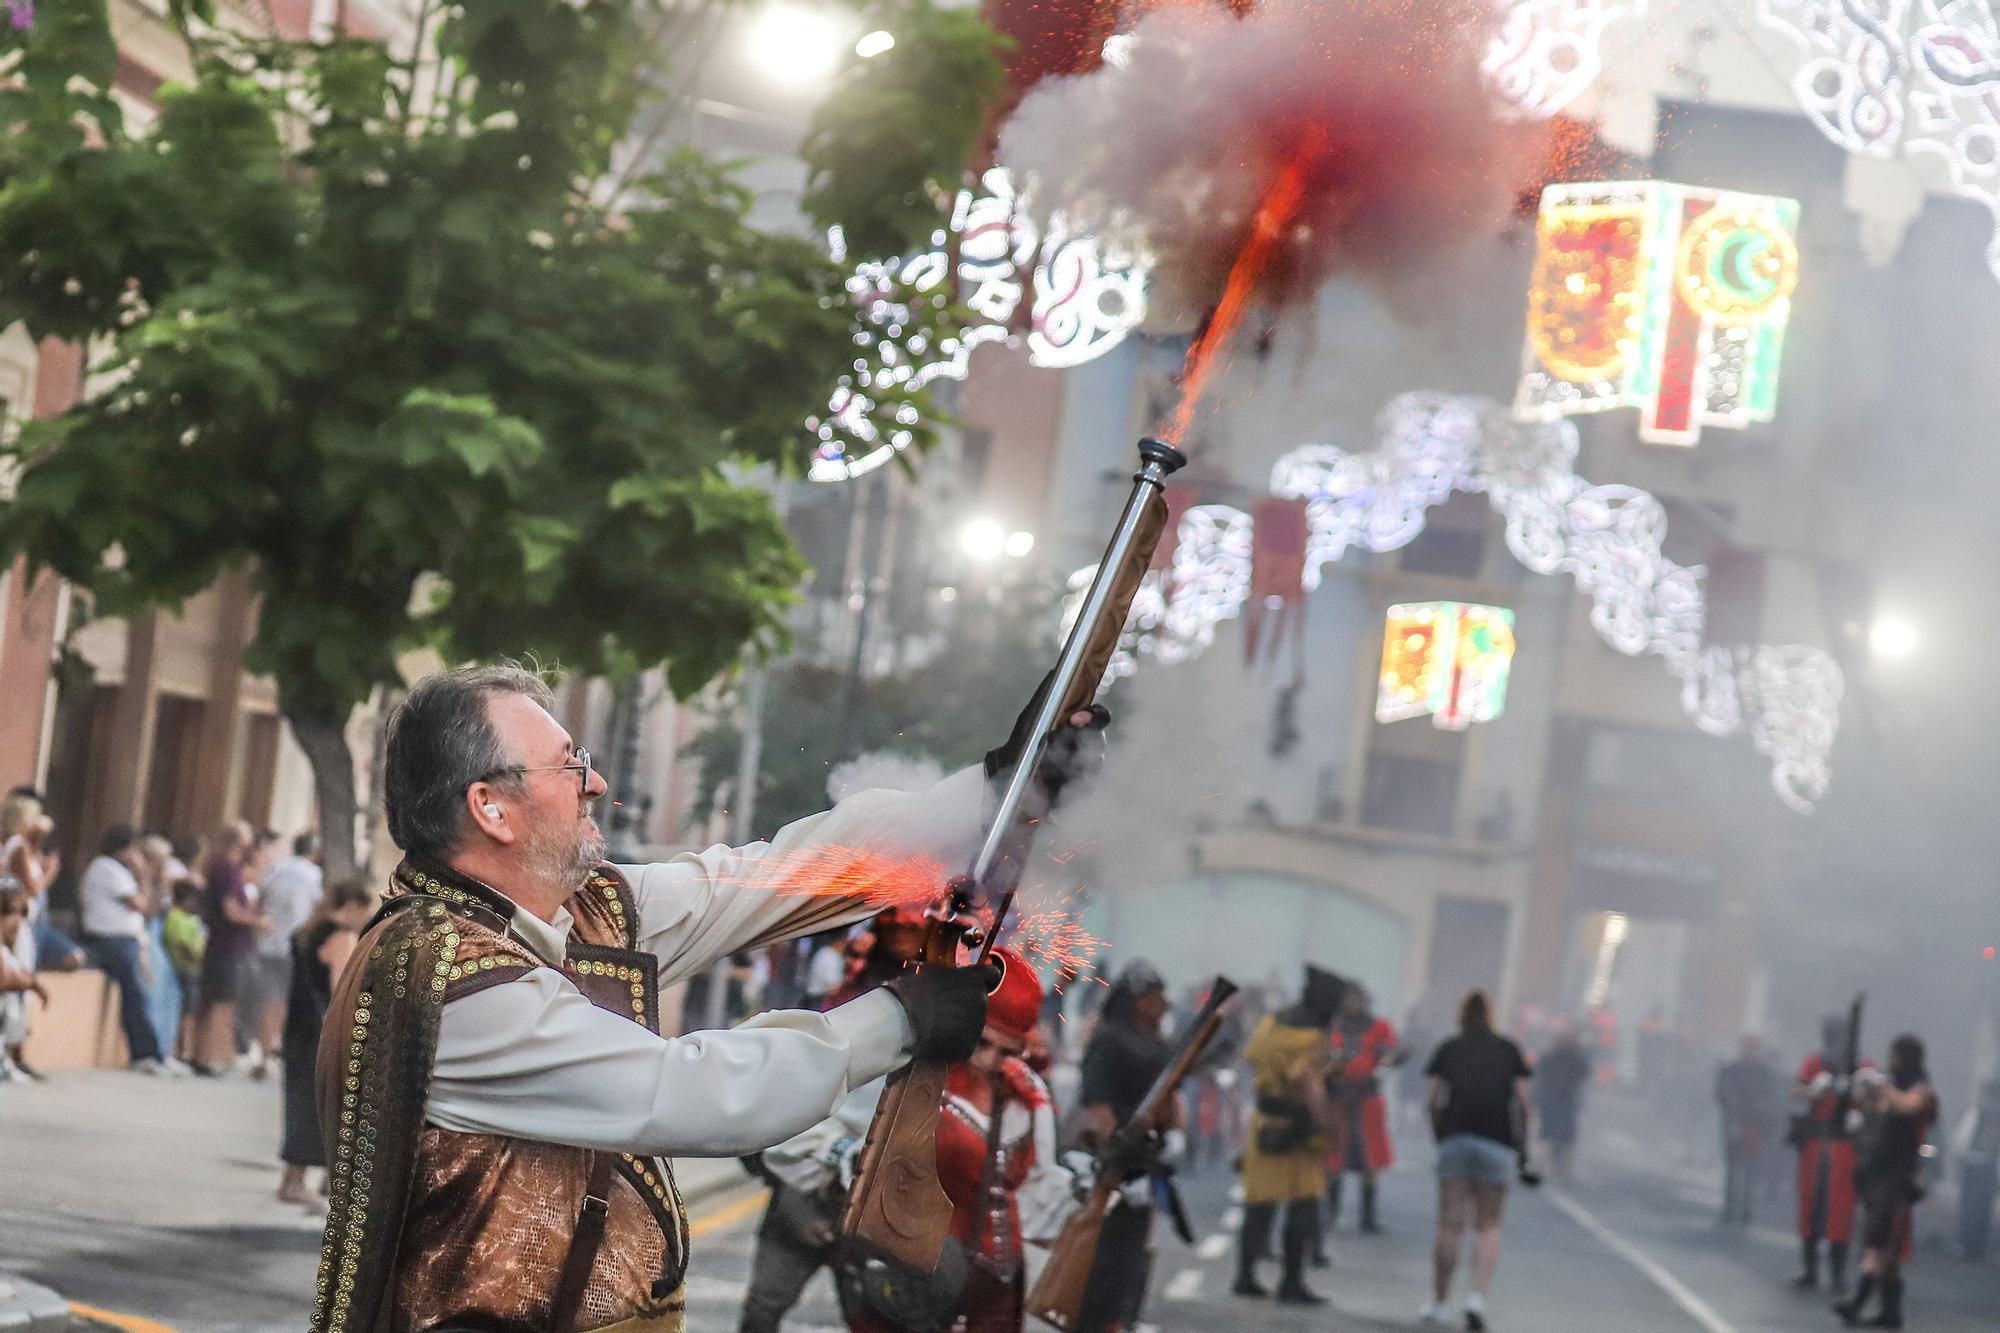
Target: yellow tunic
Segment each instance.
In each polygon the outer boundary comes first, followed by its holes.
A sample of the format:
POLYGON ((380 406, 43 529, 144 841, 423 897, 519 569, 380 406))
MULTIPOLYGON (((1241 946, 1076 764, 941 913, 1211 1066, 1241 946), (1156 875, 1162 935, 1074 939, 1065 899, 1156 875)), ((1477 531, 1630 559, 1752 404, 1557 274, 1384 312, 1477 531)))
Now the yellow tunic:
MULTIPOLYGON (((1318 1028, 1295 1027, 1279 1023, 1275 1014, 1262 1019, 1245 1052, 1258 1098, 1282 1098, 1303 1103, 1309 1082, 1323 1078, 1332 1060, 1326 1033, 1318 1028)), ((1260 1130, 1286 1123, 1261 1111, 1253 1115, 1242 1167, 1242 1182, 1246 1204, 1278 1203, 1318 1197, 1325 1188, 1324 1158, 1331 1148, 1330 1136, 1316 1129, 1299 1147, 1278 1154, 1259 1148, 1260 1130)))

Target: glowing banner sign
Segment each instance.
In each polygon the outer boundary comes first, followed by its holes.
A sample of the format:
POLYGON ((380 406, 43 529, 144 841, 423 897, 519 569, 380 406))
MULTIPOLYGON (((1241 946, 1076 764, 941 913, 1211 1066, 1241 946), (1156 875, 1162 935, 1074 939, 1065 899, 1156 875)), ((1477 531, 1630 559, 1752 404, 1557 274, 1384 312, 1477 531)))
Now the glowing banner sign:
POLYGON ((1792 200, 1651 181, 1551 184, 1542 195, 1535 268, 1531 279, 1524 369, 1513 410, 1518 421, 1550 421, 1563 416, 1633 407, 1640 411, 1639 437, 1649 443, 1693 445, 1705 426, 1739 429, 1774 419, 1785 330, 1799 273, 1798 204, 1792 200))
POLYGON ((1439 729, 1462 730, 1474 722, 1490 721, 1501 715, 1515 644, 1511 610, 1450 601, 1394 605, 1388 611, 1375 719, 1384 723, 1428 715, 1439 729))

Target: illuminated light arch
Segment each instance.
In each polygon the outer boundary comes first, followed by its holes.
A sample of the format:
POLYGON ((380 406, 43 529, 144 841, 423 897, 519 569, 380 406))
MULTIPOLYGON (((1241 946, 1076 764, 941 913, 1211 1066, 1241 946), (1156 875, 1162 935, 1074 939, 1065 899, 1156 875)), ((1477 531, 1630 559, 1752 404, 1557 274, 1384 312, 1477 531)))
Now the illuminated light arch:
POLYGON ((1986 0, 1875 0, 1864 6, 1833 0, 1756 0, 1760 23, 1793 39, 1802 54, 1791 87, 1802 108, 1826 137, 1850 152, 1877 157, 1914 156, 1939 164, 1950 190, 1985 205, 1994 218, 1994 233, 1986 251, 1989 268, 2000 279, 2000 13, 1986 0))
MULTIPOLYGON (((1657 498, 1635 486, 1594 485, 1574 472, 1579 439, 1573 422, 1519 423, 1501 404, 1476 396, 1420 392, 1397 396, 1378 418, 1378 446, 1365 454, 1314 443, 1288 453, 1272 468, 1271 491, 1281 497, 1306 500, 1310 529, 1302 587, 1318 587, 1321 567, 1355 547, 1382 553, 1405 546, 1423 531, 1428 511, 1455 491, 1484 493, 1503 518, 1509 551, 1536 574, 1569 574, 1591 602, 1590 623, 1607 645, 1627 656, 1657 656, 1681 686, 1681 703, 1690 720, 1705 734, 1725 737, 1747 730, 1756 750, 1770 760, 1773 790, 1790 808, 1808 814, 1827 792, 1844 682, 1838 664, 1821 649, 1800 645, 1740 647, 1704 644, 1706 614, 1701 569, 1682 566, 1663 555, 1667 514, 1657 498)), ((1239 614, 1248 590, 1250 517, 1227 506, 1209 505, 1187 511, 1177 535, 1190 546, 1176 549, 1171 579, 1147 575, 1110 674, 1131 674, 1143 656, 1170 663, 1192 656, 1212 641, 1217 624, 1239 614), (1201 589, 1178 619, 1169 614, 1182 581, 1201 589)), ((1071 616, 1094 569, 1073 575, 1071 616)))

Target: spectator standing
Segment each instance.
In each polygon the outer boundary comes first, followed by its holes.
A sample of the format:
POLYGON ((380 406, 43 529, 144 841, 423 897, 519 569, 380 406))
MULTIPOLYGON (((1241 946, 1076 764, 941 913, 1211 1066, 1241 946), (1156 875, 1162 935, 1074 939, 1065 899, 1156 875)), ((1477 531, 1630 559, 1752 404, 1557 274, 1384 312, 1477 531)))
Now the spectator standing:
POLYGON ((271 926, 256 938, 252 967, 256 997, 258 1062, 253 1070, 254 1077, 265 1077, 278 1057, 287 1033, 287 1015, 292 994, 293 936, 312 919, 323 893, 323 872, 318 862, 317 840, 310 834, 302 834, 294 841, 291 855, 275 861, 259 878, 258 906, 271 926))
POLYGON ((22 956, 32 938, 27 925, 28 897, 24 888, 11 880, 0 880, 0 1082, 28 1080, 34 1077, 15 1062, 8 1053, 25 1041, 27 1028, 26 995, 33 992, 47 1002, 47 994, 22 956))
POLYGON ((1582 1099, 1592 1074, 1592 1065, 1573 1025, 1565 1021, 1558 1022, 1554 1040, 1541 1057, 1535 1069, 1534 1084, 1537 1126, 1541 1139, 1547 1146, 1552 1173, 1559 1182, 1567 1182, 1572 1174, 1582 1099))
POLYGON ((192 1065, 197 1053, 197 1033, 195 1021, 199 1001, 200 980, 207 941, 207 929, 201 917, 202 886, 191 878, 183 877, 174 882, 171 889, 172 904, 163 916, 162 939, 180 996, 180 1016, 174 1052, 177 1058, 192 1065))
POLYGON ((29 932, 17 953, 31 971, 74 971, 85 963, 82 950, 48 921, 46 895, 60 869, 60 856, 45 850, 55 824, 44 812, 40 799, 31 789, 16 789, 0 803, 0 875, 18 882, 27 893, 29 932))
POLYGON ((1717 1075, 1714 1094, 1720 1117, 1725 1177, 1722 1223, 1749 1226, 1755 1186, 1762 1175, 1762 1159, 1776 1145, 1766 1139, 1770 1105, 1780 1093, 1778 1073, 1765 1058, 1761 1044, 1755 1036, 1744 1036, 1737 1058, 1721 1067, 1717 1075))
MULTIPOLYGON (((366 880, 358 875, 339 879, 325 895, 316 894, 307 919, 285 939, 291 950, 288 998, 283 1010, 282 1045, 284 1098, 281 1155, 285 1170, 277 1195, 284 1202, 309 1204, 314 1200, 306 1179, 307 1170, 326 1166, 315 1088, 317 1048, 334 981, 344 967, 377 904, 366 880)), ((323 1179, 320 1194, 327 1192, 323 1179)))
POLYGON ((118 988, 122 1024, 134 1070, 151 1074, 188 1072, 184 1066, 167 1058, 152 1024, 146 1001, 146 984, 151 972, 146 950, 148 893, 140 876, 146 873, 138 835, 129 825, 115 824, 106 830, 99 854, 87 865, 80 886, 84 948, 93 965, 103 971, 118 988))
POLYGON ((236 1055, 234 1034, 237 1005, 245 998, 256 936, 270 924, 257 909, 245 865, 253 846, 253 834, 248 824, 238 821, 223 827, 212 840, 204 873, 203 912, 209 938, 204 954, 197 1019, 197 1073, 216 1077, 233 1065, 236 1055))
POLYGON ((146 895, 146 938, 142 946, 147 956, 147 1012, 161 1050, 178 1057, 180 1030, 184 1004, 180 983, 164 944, 165 915, 172 903, 172 845, 165 837, 155 834, 145 836, 140 843, 141 883, 146 895))
POLYGON ((1433 1277, 1433 1300, 1419 1312, 1426 1325, 1448 1322, 1447 1300, 1468 1222, 1474 1231, 1474 1278, 1464 1306, 1465 1325, 1473 1333, 1485 1330, 1485 1301, 1498 1260, 1505 1198, 1528 1139, 1530 1068, 1517 1044, 1492 1030, 1489 1000, 1475 989, 1461 1002, 1458 1033, 1439 1046, 1426 1068, 1436 1141, 1439 1202, 1433 1277))

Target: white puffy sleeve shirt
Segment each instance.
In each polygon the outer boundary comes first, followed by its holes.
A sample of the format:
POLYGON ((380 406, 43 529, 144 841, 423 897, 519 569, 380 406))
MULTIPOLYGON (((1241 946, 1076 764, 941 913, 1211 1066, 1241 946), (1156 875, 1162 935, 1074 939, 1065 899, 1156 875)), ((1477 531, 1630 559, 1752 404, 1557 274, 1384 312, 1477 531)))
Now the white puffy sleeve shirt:
MULTIPOLYGON (((425 1119, 446 1130, 497 1134, 649 1156, 735 1156, 765 1149, 810 1128, 833 1113, 852 1091, 903 1064, 911 1034, 899 1001, 875 991, 826 1013, 774 1010, 731 1029, 666 1039, 595 1005, 552 965, 445 1004, 425 1119)), ((622 867, 639 909, 638 947, 658 958, 662 985, 686 978, 743 949, 845 924, 880 908, 870 897, 815 894, 809 881, 854 854, 933 863, 952 874, 969 862, 983 832, 988 784, 972 767, 920 793, 864 792, 784 828, 772 840, 738 848, 719 846, 647 866, 622 867)), ((551 923, 517 910, 513 933, 552 964, 565 956, 570 917, 561 911, 551 923)))

